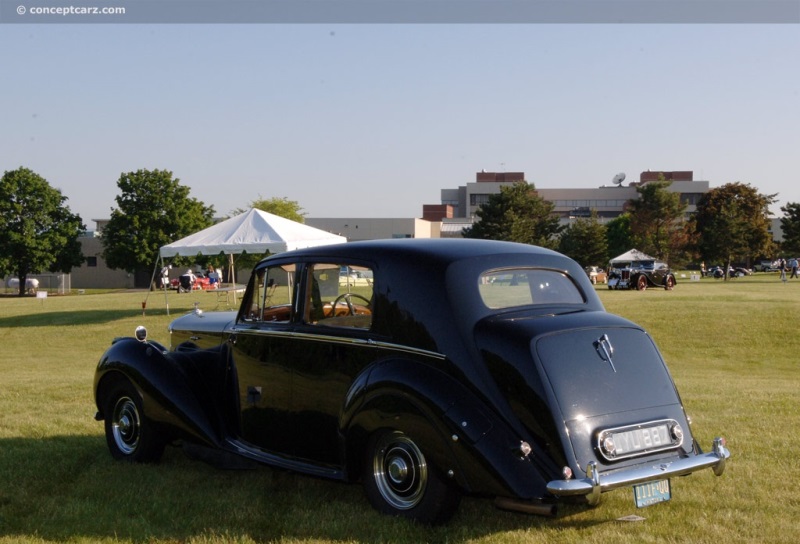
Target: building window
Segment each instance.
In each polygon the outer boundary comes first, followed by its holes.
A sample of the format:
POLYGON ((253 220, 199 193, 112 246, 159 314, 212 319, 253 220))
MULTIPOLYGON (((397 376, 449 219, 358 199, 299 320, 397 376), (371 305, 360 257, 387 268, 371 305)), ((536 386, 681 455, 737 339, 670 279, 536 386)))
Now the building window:
POLYGON ((689 205, 694 205, 696 206, 699 201, 702 197, 704 193, 681 193, 681 199, 682 203, 689 205))
POLYGON ((89 256, 91 257, 86 257, 86 263, 87 267, 97 267, 97 257, 95 256, 89 256))
POLYGON ((481 206, 488 203, 491 195, 487 194, 470 194, 470 206, 481 206))

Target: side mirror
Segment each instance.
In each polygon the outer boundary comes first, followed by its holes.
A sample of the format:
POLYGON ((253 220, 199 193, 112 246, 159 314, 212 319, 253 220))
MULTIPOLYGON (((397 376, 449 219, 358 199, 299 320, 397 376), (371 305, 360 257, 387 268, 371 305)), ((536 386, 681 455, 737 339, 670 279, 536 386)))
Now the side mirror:
POLYGON ((145 327, 143 326, 138 326, 135 330, 135 338, 141 342, 145 342, 147 339, 147 331, 145 327))

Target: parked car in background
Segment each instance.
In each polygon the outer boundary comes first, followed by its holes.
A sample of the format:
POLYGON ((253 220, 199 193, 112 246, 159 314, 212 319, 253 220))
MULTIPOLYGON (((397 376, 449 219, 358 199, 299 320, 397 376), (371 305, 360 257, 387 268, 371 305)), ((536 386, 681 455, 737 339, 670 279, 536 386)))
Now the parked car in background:
MULTIPOLYGON (((733 278, 742 277, 752 275, 752 271, 746 267, 740 266, 735 267, 730 265, 727 272, 728 277, 733 278)), ((724 278, 726 274, 724 266, 719 265, 713 265, 708 268, 706 275, 718 279, 724 278)))
POLYGON ((371 270, 362 270, 354 267, 346 266, 340 270, 340 277, 339 279, 340 285, 361 286, 370 285, 372 281, 372 274, 371 270))
POLYGON ((754 271, 761 272, 776 272, 780 270, 780 260, 775 261, 767 260, 762 260, 753 266, 754 271))
POLYGON ((180 293, 187 292, 194 290, 211 290, 219 287, 218 281, 213 281, 208 277, 202 273, 194 273, 193 276, 188 274, 183 274, 177 278, 171 280, 170 284, 170 288, 176 290, 180 293))
MULTIPOLYGON (((726 273, 724 267, 721 265, 711 265, 706 272, 706 277, 712 277, 717 279, 724 278, 726 273)), ((730 268, 728 272, 729 274, 733 271, 730 268)))
POLYGON ((661 262, 654 260, 644 260, 640 261, 632 261, 628 267, 612 269, 609 275, 608 285, 610 289, 636 289, 641 291, 651 287, 660 287, 668 290, 672 290, 676 284, 676 279, 666 263, 661 262))
POLYGON ((605 284, 608 282, 608 276, 606 272, 601 267, 595 266, 586 266, 585 270, 592 284, 602 283, 605 284))
POLYGON ((157 462, 167 444, 177 444, 221 465, 257 462, 318 477, 362 484, 369 501, 378 511, 427 523, 444 522, 454 513, 463 494, 491 497, 504 509, 551 516, 562 501, 598 504, 603 493, 628 487, 633 503, 641 507, 671 499, 670 479, 706 469, 722 475, 729 453, 721 437, 705 453, 695 438, 674 383, 653 339, 639 325, 606 312, 585 271, 574 261, 554 251, 523 244, 469 239, 406 239, 348 243, 279 253, 262 260, 254 269, 238 312, 190 312, 170 324, 170 349, 149 338, 142 327, 132 337, 115 340, 98 362, 94 379, 96 419, 104 422, 107 445, 113 458, 135 462, 157 462), (356 286, 340 280, 343 266, 372 280, 356 286))

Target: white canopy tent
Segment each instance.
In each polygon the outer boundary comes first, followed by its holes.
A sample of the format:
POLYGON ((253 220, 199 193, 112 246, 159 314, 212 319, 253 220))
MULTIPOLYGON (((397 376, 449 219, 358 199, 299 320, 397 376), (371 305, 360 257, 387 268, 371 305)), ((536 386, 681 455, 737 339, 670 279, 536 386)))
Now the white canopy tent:
MULTIPOLYGON (((223 221, 196 233, 161 247, 159 251, 162 268, 164 259, 178 256, 189 257, 199 255, 215 255, 224 254, 229 256, 231 274, 233 273, 233 255, 244 253, 260 255, 268 252, 272 254, 297 249, 348 242, 345 237, 327 232, 313 227, 253 208, 246 212, 223 221)), ((231 275, 230 282, 235 284, 235 277, 231 275)))
POLYGON ((233 217, 160 248, 160 258, 165 257, 226 254, 231 255, 246 252, 251 254, 278 253, 296 249, 347 242, 346 238, 256 209, 251 209, 247 212, 233 217))
POLYGON ((654 258, 636 249, 632 249, 610 260, 611 265, 622 263, 630 263, 634 261, 650 260, 654 260, 654 258))

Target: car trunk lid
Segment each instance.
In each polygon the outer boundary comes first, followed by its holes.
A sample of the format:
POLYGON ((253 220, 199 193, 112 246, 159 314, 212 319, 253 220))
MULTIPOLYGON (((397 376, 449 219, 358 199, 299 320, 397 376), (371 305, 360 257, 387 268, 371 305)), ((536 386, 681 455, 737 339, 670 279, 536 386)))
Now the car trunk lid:
POLYGON ((690 442, 689 427, 677 392, 664 362, 651 337, 642 330, 634 327, 598 328, 572 330, 544 335, 534 341, 533 350, 546 380, 550 385, 558 408, 553 415, 560 414, 556 423, 566 429, 565 446, 571 447, 577 466, 584 470, 589 462, 596 462, 607 469, 638 463, 643 455, 667 456, 680 444, 654 449, 652 454, 643 451, 624 460, 606 458, 599 452, 599 437, 603 431, 629 426, 646 428, 664 424, 668 429, 675 422, 686 430, 686 440, 682 445, 686 452, 690 442))
POLYGON ((562 415, 565 421, 672 404, 678 402, 677 395, 665 365, 651 337, 639 328, 589 328, 552 333, 542 336, 535 341, 534 348, 535 354, 551 386, 562 415))

